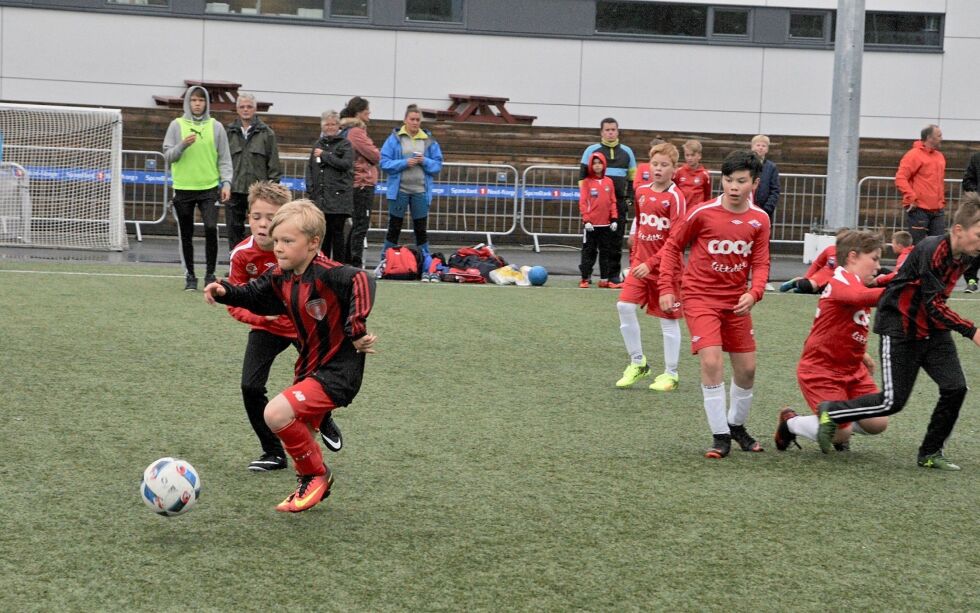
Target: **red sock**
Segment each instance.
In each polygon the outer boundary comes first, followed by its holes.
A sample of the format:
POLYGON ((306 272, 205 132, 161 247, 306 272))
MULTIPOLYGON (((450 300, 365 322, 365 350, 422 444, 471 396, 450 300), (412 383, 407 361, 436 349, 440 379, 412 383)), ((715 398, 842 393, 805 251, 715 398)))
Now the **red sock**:
POLYGON ((296 472, 300 475, 323 475, 327 473, 323 461, 322 450, 315 440, 306 424, 294 419, 284 427, 274 433, 282 440, 285 450, 294 461, 296 472))

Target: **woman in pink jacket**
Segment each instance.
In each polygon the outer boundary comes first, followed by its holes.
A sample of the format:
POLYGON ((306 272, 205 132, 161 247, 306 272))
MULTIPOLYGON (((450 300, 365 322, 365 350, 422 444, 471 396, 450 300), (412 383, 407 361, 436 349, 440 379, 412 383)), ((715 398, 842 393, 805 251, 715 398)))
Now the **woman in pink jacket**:
POLYGON ((369 227, 371 208, 379 175, 378 168, 380 153, 368 135, 366 128, 371 113, 368 101, 361 97, 353 97, 341 112, 341 132, 350 142, 355 152, 352 227, 347 241, 344 262, 356 267, 362 267, 364 242, 369 227))

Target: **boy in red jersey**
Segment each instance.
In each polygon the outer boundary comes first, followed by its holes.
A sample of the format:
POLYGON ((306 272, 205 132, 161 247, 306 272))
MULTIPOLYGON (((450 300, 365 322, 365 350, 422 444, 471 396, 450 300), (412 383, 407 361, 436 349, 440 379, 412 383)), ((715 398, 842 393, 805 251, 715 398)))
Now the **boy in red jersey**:
POLYGON ((621 288, 622 284, 609 278, 619 267, 615 260, 619 257, 619 250, 613 245, 617 226, 617 208, 614 182, 609 177, 605 176, 606 160, 601 152, 593 152, 589 158, 589 171, 587 177, 580 181, 580 212, 584 226, 580 268, 581 275, 580 288, 588 288, 591 284, 591 274, 598 255, 600 274, 599 288, 621 288))
POLYGON ((692 139, 685 142, 683 148, 685 163, 677 169, 674 175, 674 183, 678 186, 685 197, 688 209, 693 210, 705 202, 711 200, 711 178, 707 169, 701 165, 702 151, 702 146, 700 142, 692 139))
POLYGON ((954 427, 968 390, 951 331, 956 331, 980 346, 980 334, 975 324, 954 312, 946 303, 959 278, 980 254, 980 196, 973 192, 964 197, 954 216, 952 228, 945 235, 927 237, 916 245, 892 282, 887 285, 878 306, 874 329, 879 336, 882 367, 883 391, 865 395, 846 401, 829 401, 818 404, 820 424, 817 436, 822 451, 829 454, 839 424, 871 417, 887 416, 901 411, 909 397, 919 370, 923 369, 939 386, 939 397, 918 452, 917 464, 922 467, 944 470, 960 470, 958 466, 944 456, 943 448, 954 427))
POLYGON ((895 231, 892 236, 891 249, 897 256, 895 269, 889 272, 878 275, 875 279, 875 284, 880 287, 886 285, 893 280, 909 255, 914 247, 912 235, 906 231, 895 231))
MULTIPOLYGON (((653 181, 635 189, 634 245, 631 250, 630 273, 626 279, 617 304, 621 331, 631 362, 615 385, 621 388, 629 387, 651 373, 642 349, 640 326, 637 316, 637 307, 645 304, 649 315, 659 318, 663 335, 665 371, 656 377, 649 389, 657 391, 671 391, 677 388, 679 379, 677 371, 681 339, 679 320, 682 316, 680 308, 668 313, 660 310, 658 280, 659 252, 668 237, 671 228, 685 217, 685 197, 671 180, 679 156, 675 145, 664 143, 651 147, 648 167, 653 181)), ((679 287, 674 287, 674 294, 679 295, 679 287)))
POLYGON ((722 165, 722 195, 690 212, 662 249, 659 273, 660 307, 667 314, 681 307, 673 290, 680 265, 681 254, 690 246, 691 251, 682 276, 683 309, 692 344, 692 353, 699 354, 704 405, 708 423, 713 435, 713 444, 705 453, 706 458, 723 458, 729 454, 733 438, 744 451, 758 452, 764 450, 745 428, 752 400, 756 364, 755 343, 750 312, 754 304, 763 298, 769 271, 769 219, 765 212, 751 202, 750 195, 757 185, 762 162, 750 151, 734 151, 727 156, 722 165), (729 408, 726 413, 723 352, 729 353, 733 373, 729 408), (751 273, 751 287, 747 284, 751 273))
POLYGON ((821 293, 838 267, 836 240, 851 230, 845 227, 838 230, 835 235, 835 244, 827 246, 812 262, 804 276, 790 279, 779 286, 779 292, 785 292, 792 291, 796 293, 814 294, 821 293))
POLYGON ((318 249, 326 225, 322 212, 310 200, 299 200, 284 205, 269 224, 278 265, 243 286, 235 286, 225 281, 209 284, 204 291, 206 302, 242 307, 261 315, 286 314, 298 331, 299 356, 296 363, 294 384, 270 400, 264 411, 265 420, 293 460, 299 483, 297 489, 275 508, 279 511, 296 512, 307 510, 329 495, 334 477, 323 461, 321 449, 312 432, 327 412, 350 403, 359 390, 363 376, 365 353, 373 353, 376 337, 367 333, 366 320, 372 308, 374 284, 365 272, 328 259, 318 249))
MULTIPOLYGON (((777 449, 783 452, 798 435, 816 441, 819 424, 816 407, 825 399, 849 399, 879 391, 872 377, 874 362, 866 350, 871 310, 878 302, 885 289, 865 287, 873 281, 880 262, 881 238, 872 232, 848 231, 837 235, 837 251, 843 261, 827 284, 818 303, 813 325, 805 344, 797 369, 798 384, 805 400, 815 414, 799 417, 792 409, 784 408, 780 411, 777 428, 774 438, 777 449)), ((833 442, 834 447, 840 451, 848 449, 852 430, 864 434, 877 434, 884 431, 888 422, 888 417, 872 417, 841 426, 833 442)))

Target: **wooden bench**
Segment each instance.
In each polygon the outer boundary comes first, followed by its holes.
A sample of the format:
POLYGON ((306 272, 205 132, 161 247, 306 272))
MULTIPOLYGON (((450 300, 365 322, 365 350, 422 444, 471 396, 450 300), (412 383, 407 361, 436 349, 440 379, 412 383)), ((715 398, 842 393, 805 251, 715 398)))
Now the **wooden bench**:
POLYGON ((510 98, 490 96, 463 94, 449 94, 451 101, 451 106, 447 110, 435 109, 420 109, 424 118, 437 121, 447 121, 481 123, 517 124, 531 125, 537 116, 512 114, 505 107, 510 98))
MULTIPOLYGON (((208 91, 210 98, 210 110, 217 111, 231 111, 235 110, 241 84, 225 81, 189 80, 183 81, 188 88, 195 86, 203 87, 208 91)), ((185 94, 178 96, 172 96, 154 95, 153 98, 158 106, 182 109, 186 92, 185 88, 185 94)), ((258 112, 267 112, 273 103, 256 101, 256 107, 258 112)))

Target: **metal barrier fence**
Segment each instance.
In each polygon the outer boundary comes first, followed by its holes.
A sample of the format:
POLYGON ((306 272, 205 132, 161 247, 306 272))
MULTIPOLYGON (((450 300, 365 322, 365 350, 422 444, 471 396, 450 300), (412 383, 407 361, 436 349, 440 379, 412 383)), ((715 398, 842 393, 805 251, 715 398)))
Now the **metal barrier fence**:
MULTIPOLYGON (((861 179, 858 184, 858 199, 859 205, 858 226, 881 230, 884 236, 890 236, 893 231, 905 229, 906 217, 902 204, 902 196, 895 185, 894 177, 869 176, 861 179)), ((945 185, 947 209, 951 203, 958 202, 962 194, 961 181, 946 179, 945 185)), ((948 228, 951 222, 951 215, 947 214, 945 220, 948 228)))
POLYGON ((137 240, 142 240, 141 225, 150 225, 162 223, 165 219, 170 202, 169 167, 162 153, 155 151, 123 150, 122 155, 124 218, 126 222, 135 226, 137 240))
MULTIPOLYGON (((492 244, 493 238, 513 234, 517 226, 518 173, 514 166, 499 164, 444 163, 441 171, 434 184, 427 229, 430 234, 478 236, 488 244, 492 244)), ((305 197, 305 173, 308 157, 281 156, 283 180, 296 197, 305 197)), ((387 227, 388 207, 385 189, 385 178, 382 172, 371 213, 369 232, 384 233, 387 227)), ((409 230, 410 224, 407 219, 404 231, 409 230)))

